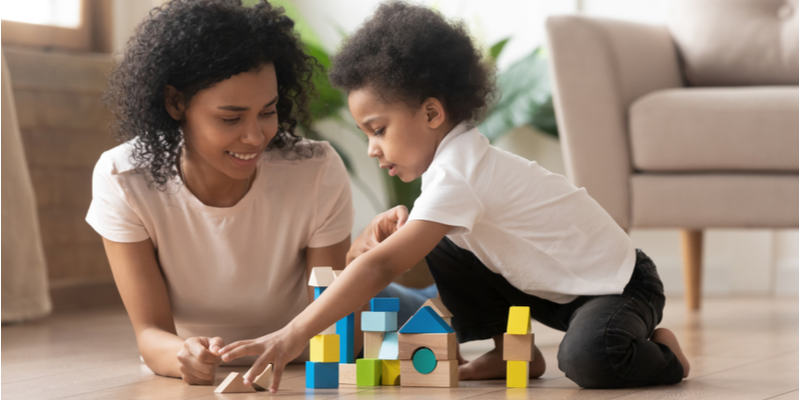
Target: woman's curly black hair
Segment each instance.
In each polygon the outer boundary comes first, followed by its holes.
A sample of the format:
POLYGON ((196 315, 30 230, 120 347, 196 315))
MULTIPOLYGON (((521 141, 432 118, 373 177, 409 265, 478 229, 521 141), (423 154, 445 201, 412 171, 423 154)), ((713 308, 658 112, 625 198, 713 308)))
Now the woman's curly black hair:
POLYGON ((281 8, 274 8, 264 0, 253 7, 243 7, 240 0, 172 0, 150 12, 148 18, 140 24, 127 44, 123 59, 112 71, 104 100, 116 117, 113 130, 117 139, 124 141, 135 138, 132 159, 138 170, 145 173, 148 183, 162 189, 178 172, 175 166, 182 142, 179 123, 165 111, 164 89, 168 84, 179 90, 187 104, 196 93, 234 75, 251 70, 265 63, 273 63, 276 71, 279 99, 276 106, 280 130, 268 147, 295 152, 306 158, 313 156, 315 149, 296 144, 302 139, 293 133, 298 123, 308 126, 309 118, 307 105, 312 87, 311 76, 318 63, 302 51, 292 20, 285 16, 281 8))
POLYGON ((417 107, 426 99, 432 97, 441 101, 450 119, 455 122, 480 120, 496 97, 494 67, 487 63, 474 45, 463 23, 459 22, 450 23, 440 14, 430 9, 397 1, 381 4, 376 12, 344 45, 338 55, 334 57, 329 75, 332 84, 348 91, 368 88, 383 101, 389 102, 401 100, 411 107, 417 107))

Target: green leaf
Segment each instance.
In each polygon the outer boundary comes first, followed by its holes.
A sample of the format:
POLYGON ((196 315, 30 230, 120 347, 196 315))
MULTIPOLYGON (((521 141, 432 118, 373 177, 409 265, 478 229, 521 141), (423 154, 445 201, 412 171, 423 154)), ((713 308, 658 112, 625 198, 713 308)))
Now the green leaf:
POLYGON ((491 46, 489 55, 491 60, 496 63, 497 60, 499 56, 510 39, 511 38, 507 38, 503 39, 491 46))

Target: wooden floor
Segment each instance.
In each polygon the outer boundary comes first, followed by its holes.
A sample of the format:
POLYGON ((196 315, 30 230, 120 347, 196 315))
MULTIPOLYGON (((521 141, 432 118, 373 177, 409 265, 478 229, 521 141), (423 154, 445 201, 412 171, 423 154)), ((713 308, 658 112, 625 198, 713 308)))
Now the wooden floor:
MULTIPOLYGON (((531 381, 528 389, 506 389, 504 381, 463 381, 455 389, 345 386, 338 389, 305 390, 303 366, 294 365, 285 373, 281 389, 276 396, 283 398, 392 398, 404 396, 417 398, 558 399, 798 399, 798 299, 737 298, 733 299, 706 299, 701 313, 693 315, 685 311, 681 299, 669 299, 663 324, 677 334, 692 364, 691 376, 679 385, 622 390, 581 390, 558 370, 555 357, 562 334, 534 323, 536 339, 546 358, 548 370, 541 379, 531 381)), ((180 380, 155 376, 140 362, 131 326, 123 309, 114 308, 58 314, 41 320, 2 328, 2 399, 244 399, 269 397, 269 393, 214 395, 212 386, 188 386, 180 380)), ((490 343, 478 342, 465 345, 462 350, 467 358, 474 358, 489 349, 490 343)), ((231 371, 236 369, 222 368, 218 374, 218 383, 231 371)))

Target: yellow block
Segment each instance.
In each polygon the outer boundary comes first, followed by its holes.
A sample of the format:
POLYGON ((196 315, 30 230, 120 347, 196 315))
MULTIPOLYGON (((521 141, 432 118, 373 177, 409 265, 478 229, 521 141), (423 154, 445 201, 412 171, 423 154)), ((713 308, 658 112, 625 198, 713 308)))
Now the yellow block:
POLYGON ((528 385, 529 369, 529 362, 525 361, 507 361, 507 387, 512 388, 526 388, 528 385))
POLYGON ((400 360, 382 360, 382 368, 381 385, 388 386, 396 386, 400 384, 400 360))
POLYGON ((339 335, 335 334, 328 334, 326 335, 315 335, 310 341, 310 361, 315 362, 339 362, 340 352, 339 335))
POLYGON ((531 324, 530 311, 529 307, 516 307, 512 306, 509 311, 508 324, 506 333, 524 335, 531 333, 531 324))

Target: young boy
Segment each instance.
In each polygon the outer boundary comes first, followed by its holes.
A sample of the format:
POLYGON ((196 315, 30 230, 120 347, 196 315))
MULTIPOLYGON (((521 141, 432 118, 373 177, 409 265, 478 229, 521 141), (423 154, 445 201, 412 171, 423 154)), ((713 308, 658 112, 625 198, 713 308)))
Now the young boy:
MULTIPOLYGON (((390 174, 407 182, 422 177, 422 191, 405 223, 402 209, 380 215, 350 249, 348 268, 320 298, 279 332, 251 341, 235 343, 222 350, 224 360, 257 353, 261 356, 244 378, 249 382, 270 363, 275 363, 275 391, 284 364, 300 353, 308 339, 362 304, 425 256, 445 305, 453 314, 453 326, 460 342, 493 338, 497 347, 476 360, 460 365, 460 379, 481 379, 505 377, 501 344, 510 306, 530 306, 532 318, 566 333, 558 354, 559 368, 578 384, 587 388, 612 388, 679 383, 690 368, 673 333, 665 329, 654 329, 661 319, 664 302, 663 288, 652 260, 633 246, 628 236, 584 190, 573 187, 563 176, 553 174, 531 162, 493 147, 469 122, 477 120, 494 95, 493 75, 461 24, 450 24, 434 11, 398 2, 384 3, 346 44, 335 59, 330 74, 332 83, 347 90, 351 113, 370 141, 368 150, 390 174)), ((545 372, 542 360, 530 369, 535 378, 545 372)))

